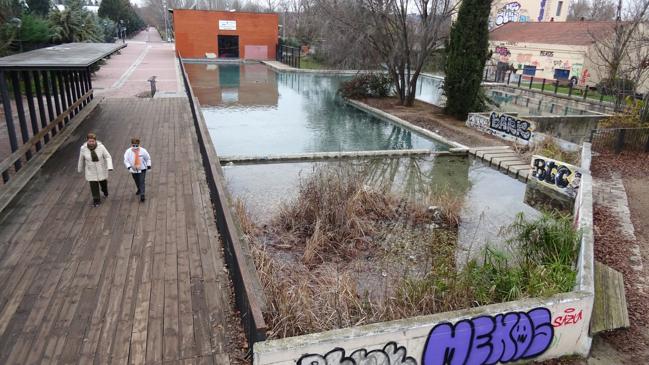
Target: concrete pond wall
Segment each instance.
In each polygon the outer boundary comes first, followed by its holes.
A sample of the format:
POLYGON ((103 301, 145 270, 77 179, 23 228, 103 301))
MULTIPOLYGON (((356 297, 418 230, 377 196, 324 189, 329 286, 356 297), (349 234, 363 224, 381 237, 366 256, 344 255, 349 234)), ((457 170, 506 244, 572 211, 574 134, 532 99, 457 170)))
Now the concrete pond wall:
POLYGON ((565 150, 572 151, 579 151, 581 144, 588 140, 591 130, 595 128, 600 120, 608 116, 603 115, 549 116, 520 116, 516 113, 504 113, 494 111, 481 113, 469 113, 466 122, 466 126, 508 141, 524 145, 532 145, 542 142, 547 138, 551 138, 565 150))

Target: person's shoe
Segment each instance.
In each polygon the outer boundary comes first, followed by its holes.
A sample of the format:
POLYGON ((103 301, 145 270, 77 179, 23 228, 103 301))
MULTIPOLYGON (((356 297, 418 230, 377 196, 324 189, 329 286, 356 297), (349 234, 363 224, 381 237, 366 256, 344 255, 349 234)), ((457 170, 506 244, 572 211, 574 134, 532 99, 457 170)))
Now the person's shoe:
POLYGON ((137 190, 135 194, 136 195, 140 195, 140 193, 141 195, 140 190, 137 190))
POLYGON ((107 191, 105 192, 103 192, 104 197, 108 197, 108 195, 109 195, 107 191))
POLYGON ((145 202, 145 196, 146 195, 142 194, 140 196, 140 202, 145 202))
POLYGON ((99 207, 100 205, 100 201, 93 201, 93 207, 99 207))

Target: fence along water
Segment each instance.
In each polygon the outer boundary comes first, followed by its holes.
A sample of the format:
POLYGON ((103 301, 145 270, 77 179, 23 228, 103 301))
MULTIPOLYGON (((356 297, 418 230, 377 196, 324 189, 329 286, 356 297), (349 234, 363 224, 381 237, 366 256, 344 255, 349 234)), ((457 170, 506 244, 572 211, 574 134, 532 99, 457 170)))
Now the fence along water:
POLYGON ((595 129, 592 130, 590 138, 593 150, 600 152, 608 152, 612 151, 617 154, 625 150, 632 151, 649 152, 649 127, 644 128, 617 128, 595 129))

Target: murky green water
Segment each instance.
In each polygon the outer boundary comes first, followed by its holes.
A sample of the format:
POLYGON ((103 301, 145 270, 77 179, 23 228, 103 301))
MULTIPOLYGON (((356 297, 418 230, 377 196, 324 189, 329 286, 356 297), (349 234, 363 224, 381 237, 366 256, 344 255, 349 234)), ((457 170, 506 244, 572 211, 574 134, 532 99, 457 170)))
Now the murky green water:
POLYGON ((457 253, 458 262, 463 262, 468 255, 474 258, 487 244, 502 249, 507 249, 502 229, 511 224, 519 212, 530 218, 537 217, 540 213, 522 202, 526 185, 491 168, 480 161, 464 157, 444 157, 432 158, 399 158, 369 159, 349 161, 266 164, 231 166, 223 166, 228 189, 234 198, 239 198, 244 201, 251 215, 260 223, 267 222, 277 211, 280 205, 295 198, 301 181, 311 175, 317 167, 330 166, 342 169, 350 165, 363 174, 368 185, 387 188, 415 199, 421 198, 422 193, 434 189, 444 193, 451 193, 464 197, 459 228, 459 249, 457 253))
POLYGON ((447 150, 448 146, 440 142, 434 141, 375 117, 347 105, 336 95, 336 91, 343 78, 335 76, 320 76, 305 74, 276 73, 262 64, 222 65, 187 64, 186 68, 194 91, 202 106, 202 111, 217 151, 221 155, 235 155, 258 156, 312 152, 411 149, 447 150))

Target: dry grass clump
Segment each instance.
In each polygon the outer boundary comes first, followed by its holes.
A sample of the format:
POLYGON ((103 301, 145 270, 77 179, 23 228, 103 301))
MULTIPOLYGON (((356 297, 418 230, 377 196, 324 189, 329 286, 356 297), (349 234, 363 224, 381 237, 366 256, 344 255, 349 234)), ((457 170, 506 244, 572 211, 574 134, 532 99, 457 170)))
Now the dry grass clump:
POLYGON ((265 314, 270 329, 269 338, 279 338, 465 308, 539 294, 550 295, 574 281, 574 276, 563 277, 570 272, 575 238, 555 239, 571 226, 565 223, 557 226, 550 221, 529 225, 521 219, 514 230, 523 245, 544 248, 523 250, 529 258, 523 267, 514 266, 509 258, 492 251, 485 253, 484 264, 469 261, 459 270, 456 264, 457 234, 462 198, 441 192, 424 194, 419 200, 404 199, 385 190, 377 190, 365 185, 361 176, 350 170, 323 168, 303 182, 297 198, 282 207, 281 211, 266 225, 259 227, 250 219, 242 202, 235 205, 242 230, 250 243, 256 267, 270 305, 265 314), (560 253, 561 263, 548 255, 560 253), (552 245, 540 245, 550 238, 554 239, 552 245), (551 280, 562 281, 563 287, 552 284, 551 280), (564 246, 573 248, 564 251, 553 248, 564 246))
POLYGON ((577 151, 568 151, 564 150, 551 138, 546 136, 543 140, 535 145, 532 151, 533 154, 541 155, 546 157, 574 165, 578 165, 580 161, 580 153, 577 151))

